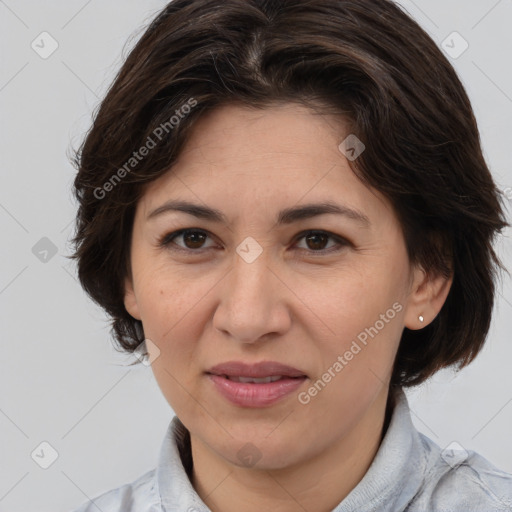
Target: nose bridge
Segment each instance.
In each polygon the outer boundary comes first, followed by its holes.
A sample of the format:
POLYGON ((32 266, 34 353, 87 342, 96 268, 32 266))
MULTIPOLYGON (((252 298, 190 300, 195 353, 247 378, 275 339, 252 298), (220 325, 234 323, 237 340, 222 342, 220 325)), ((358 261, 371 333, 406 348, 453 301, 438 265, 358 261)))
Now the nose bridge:
POLYGON ((237 305, 243 307, 244 304, 251 305, 254 312, 263 307, 265 308, 269 307, 269 298, 267 295, 271 286, 270 280, 274 277, 269 269, 269 255, 268 251, 263 251, 253 259, 246 259, 243 255, 237 254, 233 262, 233 266, 229 281, 229 299, 235 303, 230 305, 235 309, 237 305))

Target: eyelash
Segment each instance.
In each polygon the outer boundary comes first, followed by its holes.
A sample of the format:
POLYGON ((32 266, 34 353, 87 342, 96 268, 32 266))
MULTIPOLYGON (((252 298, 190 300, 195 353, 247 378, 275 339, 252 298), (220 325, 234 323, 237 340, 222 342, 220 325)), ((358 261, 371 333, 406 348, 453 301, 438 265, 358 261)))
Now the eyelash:
MULTIPOLYGON (((195 250, 181 247, 173 243, 173 240, 178 237, 187 233, 199 233, 211 236, 208 232, 202 229, 194 228, 186 228, 166 234, 158 240, 158 246, 164 248, 174 251, 189 253, 202 253, 212 248, 200 249, 195 250), (174 244, 174 248, 170 246, 174 244)), ((324 235, 336 241, 338 245, 338 247, 327 249, 317 250, 317 251, 299 248, 299 250, 308 252, 314 256, 320 256, 329 254, 339 252, 346 246, 352 245, 349 241, 344 238, 329 232, 320 230, 309 230, 299 233, 295 238, 295 244, 301 239, 308 235, 324 235)))

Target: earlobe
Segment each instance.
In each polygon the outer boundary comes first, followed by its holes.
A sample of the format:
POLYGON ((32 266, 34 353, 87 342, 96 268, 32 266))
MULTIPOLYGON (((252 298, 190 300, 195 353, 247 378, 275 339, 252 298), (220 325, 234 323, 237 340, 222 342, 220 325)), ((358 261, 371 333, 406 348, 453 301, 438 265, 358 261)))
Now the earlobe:
POLYGON ((131 316, 138 320, 141 320, 141 318, 133 286, 131 280, 128 276, 125 280, 124 304, 127 311, 131 316))
POLYGON ((440 311, 449 293, 453 280, 453 273, 448 277, 441 274, 431 275, 427 274, 421 267, 414 270, 414 276, 404 320, 406 327, 412 330, 418 330, 428 325, 433 321, 440 311))

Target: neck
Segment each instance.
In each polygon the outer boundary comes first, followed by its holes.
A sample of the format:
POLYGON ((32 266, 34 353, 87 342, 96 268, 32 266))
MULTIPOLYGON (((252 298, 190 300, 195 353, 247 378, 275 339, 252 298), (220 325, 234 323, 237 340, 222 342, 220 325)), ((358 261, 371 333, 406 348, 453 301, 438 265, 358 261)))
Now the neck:
POLYGON ((241 510, 248 512, 257 512, 268 509, 274 512, 295 512, 300 509, 310 512, 323 512, 332 510, 356 487, 367 471, 377 452, 390 420, 393 407, 393 394, 384 389, 361 420, 344 436, 326 450, 309 459, 285 468, 273 470, 260 470, 256 468, 245 468, 232 464, 214 451, 194 435, 190 435, 192 460, 189 477, 197 493, 213 512, 237 512, 241 510))

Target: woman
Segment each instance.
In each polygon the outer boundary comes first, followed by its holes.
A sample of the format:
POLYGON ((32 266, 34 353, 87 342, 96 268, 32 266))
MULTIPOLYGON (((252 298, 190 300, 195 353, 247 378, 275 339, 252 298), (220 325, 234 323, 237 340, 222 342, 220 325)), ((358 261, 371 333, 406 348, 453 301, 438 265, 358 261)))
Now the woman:
POLYGON ((498 192, 482 154, 473 110, 455 71, 427 34, 396 5, 386 0, 343 0, 243 1, 175 0, 156 17, 128 57, 103 102, 77 157, 76 196, 79 202, 75 243, 80 280, 86 292, 112 316, 114 337, 123 350, 144 356, 175 415, 163 442, 158 466, 134 481, 83 504, 78 511, 303 511, 503 511, 512 504, 512 477, 474 452, 445 451, 413 427, 403 387, 418 385, 443 367, 468 365, 482 349, 490 325, 499 260, 492 247, 494 237, 507 225, 498 192))

